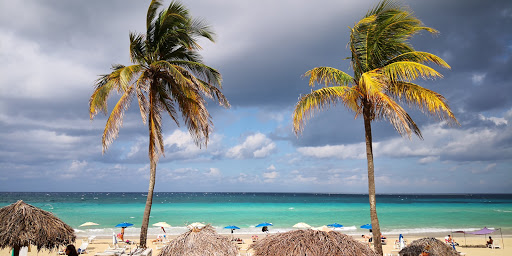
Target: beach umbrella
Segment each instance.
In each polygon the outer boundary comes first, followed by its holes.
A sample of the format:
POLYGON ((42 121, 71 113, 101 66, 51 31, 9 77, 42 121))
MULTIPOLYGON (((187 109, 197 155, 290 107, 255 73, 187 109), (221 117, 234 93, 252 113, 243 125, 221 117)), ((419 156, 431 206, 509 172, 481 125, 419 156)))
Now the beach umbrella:
POLYGON ((99 224, 92 222, 86 222, 82 224, 81 223, 80 227, 87 226, 92 226, 99 225, 99 224))
POLYGON ((250 245, 249 248, 255 251, 254 256, 275 255, 299 256, 310 255, 351 255, 374 256, 379 255, 368 246, 356 240, 350 236, 337 232, 328 232, 318 231, 310 229, 304 230, 295 230, 271 235, 250 245))
POLYGON ((200 229, 192 229, 172 240, 169 244, 162 248, 158 256, 180 256, 184 255, 191 256, 201 256, 205 255, 218 256, 235 256, 239 253, 236 245, 231 242, 227 237, 217 234, 211 225, 207 225, 200 229))
POLYGON ((231 231, 231 235, 233 240, 233 231, 236 229, 241 229, 238 227, 233 225, 229 225, 229 226, 224 227, 224 229, 230 229, 231 231))
POLYGON ((327 225, 328 227, 339 228, 343 227, 343 225, 336 223, 331 224, 327 225))
POLYGON ((224 229, 241 229, 239 227, 232 225, 224 227, 224 229))
MULTIPOLYGON (((496 229, 489 229, 486 227, 484 227, 483 229, 476 231, 472 232, 468 232, 471 234, 478 235, 487 235, 492 233, 496 231, 496 229)), ((502 245, 503 243, 503 238, 502 233, 501 235, 502 241, 502 245)), ((501 229, 498 230, 500 230, 500 234, 501 233, 501 229)))
POLYGON ((133 224, 125 222, 123 222, 118 224, 114 227, 118 227, 125 228, 131 226, 133 226, 133 224))
POLYGON ((171 226, 171 225, 165 222, 159 222, 152 225, 158 227, 170 228, 171 226))
POLYGON ((360 228, 365 229, 372 229, 372 225, 370 224, 366 224, 361 226, 360 227, 360 228))
POLYGON ((312 227, 306 223, 302 222, 300 222, 292 226, 295 228, 302 229, 308 229, 312 227))
POLYGON ((205 227, 206 225, 202 223, 196 222, 194 223, 192 223, 186 226, 190 229, 199 229, 205 227))
POLYGON ((400 250, 399 255, 402 256, 418 256, 424 252, 428 252, 430 256, 457 256, 460 254, 449 246, 445 244, 445 242, 438 240, 434 238, 422 238, 414 241, 404 248, 400 250))
POLYGON ((169 228, 172 226, 165 222, 159 222, 154 224, 153 225, 153 226, 160 227, 161 227, 164 233, 166 233, 165 229, 163 228, 169 228))
POLYGON ((123 222, 118 224, 114 227, 121 227, 121 234, 120 238, 123 242, 124 240, 124 231, 126 227, 133 226, 133 224, 125 222, 123 222))
POLYGON ((261 223, 255 226, 257 227, 272 226, 274 225, 272 223, 264 222, 265 223, 261 223))
POLYGON ((54 250, 61 246, 69 244, 74 242, 76 238, 73 228, 62 221, 51 213, 31 205, 27 204, 21 200, 0 209, 0 249, 9 248, 14 248, 14 255, 18 255, 21 247, 26 247, 30 245, 36 246, 38 251, 42 249, 54 250))

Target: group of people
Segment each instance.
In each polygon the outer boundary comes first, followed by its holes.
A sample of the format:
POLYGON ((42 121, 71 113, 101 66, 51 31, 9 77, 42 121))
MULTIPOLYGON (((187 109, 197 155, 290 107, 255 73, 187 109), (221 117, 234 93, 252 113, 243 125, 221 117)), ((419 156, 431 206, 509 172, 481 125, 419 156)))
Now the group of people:
MULTIPOLYGON (((373 243, 373 238, 372 229, 369 229, 369 235, 362 235, 363 238, 368 239, 368 244, 371 246, 372 241, 373 243)), ((381 234, 381 240, 384 244, 386 239, 386 237, 385 236, 381 234)))

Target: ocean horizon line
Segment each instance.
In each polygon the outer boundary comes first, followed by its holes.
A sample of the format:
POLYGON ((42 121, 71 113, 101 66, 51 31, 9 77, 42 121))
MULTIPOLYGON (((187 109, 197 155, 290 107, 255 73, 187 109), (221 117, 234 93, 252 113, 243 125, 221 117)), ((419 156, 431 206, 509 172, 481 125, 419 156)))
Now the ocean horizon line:
MULTIPOLYGON (((368 193, 340 193, 332 192, 334 193, 326 192, 222 192, 200 191, 191 192, 177 191, 156 191, 154 193, 187 193, 210 194, 216 194, 214 193, 223 194, 307 194, 330 195, 355 195, 368 196, 368 193)), ((386 196, 399 195, 423 195, 427 196, 434 195, 448 195, 461 196, 466 195, 470 196, 475 195, 512 195, 512 193, 496 193, 492 192, 486 193, 482 192, 474 193, 466 192, 468 193, 416 193, 406 192, 404 193, 376 193, 376 195, 386 196)), ((0 193, 137 193, 137 194, 141 193, 147 195, 147 191, 0 191, 0 193)))

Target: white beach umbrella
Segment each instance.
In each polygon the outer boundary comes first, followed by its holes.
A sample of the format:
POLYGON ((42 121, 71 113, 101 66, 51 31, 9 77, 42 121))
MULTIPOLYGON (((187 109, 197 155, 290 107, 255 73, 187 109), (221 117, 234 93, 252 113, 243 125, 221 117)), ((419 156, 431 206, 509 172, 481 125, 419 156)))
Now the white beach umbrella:
POLYGON ((152 225, 158 227, 170 228, 171 226, 171 225, 165 222, 159 222, 152 225))
POLYGON ((81 224, 80 227, 85 226, 90 226, 99 225, 99 224, 92 222, 88 222, 81 224))
POLYGON ((298 223, 293 226, 294 228, 303 229, 308 229, 312 228, 309 224, 302 222, 300 222, 298 223))
POLYGON ((194 223, 192 223, 186 226, 190 229, 197 228, 201 228, 207 225, 197 222, 194 223))

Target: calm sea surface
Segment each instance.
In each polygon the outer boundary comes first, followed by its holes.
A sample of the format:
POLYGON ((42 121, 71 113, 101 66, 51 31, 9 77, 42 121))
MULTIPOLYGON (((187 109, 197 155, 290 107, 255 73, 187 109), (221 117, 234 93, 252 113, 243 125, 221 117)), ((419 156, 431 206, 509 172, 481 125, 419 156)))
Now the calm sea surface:
MULTIPOLYGON (((316 227, 336 222, 345 226, 339 230, 348 234, 359 234, 367 231, 359 228, 362 224, 370 223, 368 195, 338 194, 247 193, 164 193, 155 193, 150 220, 150 225, 157 222, 165 221, 172 226, 167 232, 173 234, 180 234, 187 230, 185 225, 194 222, 211 223, 221 233, 228 233, 224 226, 235 225, 241 228, 237 233, 256 233, 262 231, 254 226, 262 222, 270 222, 274 224, 270 229, 271 233, 291 230, 293 225, 299 222, 305 222, 316 227)), ((512 194, 474 194, 470 195, 377 195, 377 208, 383 234, 443 232, 462 230, 470 231, 480 229, 485 226, 491 228, 502 228, 503 234, 512 234, 512 194)), ((140 230, 146 197, 146 193, 23 193, 1 192, 0 197, 0 208, 20 200, 53 213, 76 230, 79 236, 98 235, 107 236, 120 230, 114 226, 123 221, 135 224, 126 230, 127 235, 137 235, 140 230), (90 221, 101 225, 91 227, 78 227, 83 223, 90 221)), ((149 234, 154 235, 160 233, 159 227, 150 227, 149 234)))

